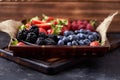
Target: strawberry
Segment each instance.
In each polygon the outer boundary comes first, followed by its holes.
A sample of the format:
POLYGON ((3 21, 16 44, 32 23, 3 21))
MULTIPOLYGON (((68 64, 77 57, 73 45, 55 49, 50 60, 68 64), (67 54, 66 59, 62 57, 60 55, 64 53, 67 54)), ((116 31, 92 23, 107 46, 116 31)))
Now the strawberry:
POLYGON ((69 31, 69 28, 66 26, 64 26, 61 31, 61 35, 62 34, 66 31, 69 31))
POLYGON ((50 22, 51 21, 55 19, 52 17, 48 17, 46 21, 46 22, 50 22))
POLYGON ((44 23, 42 24, 34 24, 37 26, 46 30, 50 29, 51 27, 51 23, 44 23))
POLYGON ((39 32, 43 32, 43 33, 47 34, 47 31, 45 29, 41 28, 39 28, 39 32))
POLYGON ((47 34, 52 34, 53 32, 53 30, 52 29, 48 29, 47 32, 47 34))
POLYGON ((90 46, 100 46, 100 45, 99 41, 94 41, 90 43, 90 46))
POLYGON ((41 24, 45 23, 45 22, 38 20, 33 20, 32 19, 31 24, 35 25, 36 24, 41 24))
POLYGON ((22 46, 26 45, 22 42, 20 42, 16 44, 18 45, 16 46, 22 46))

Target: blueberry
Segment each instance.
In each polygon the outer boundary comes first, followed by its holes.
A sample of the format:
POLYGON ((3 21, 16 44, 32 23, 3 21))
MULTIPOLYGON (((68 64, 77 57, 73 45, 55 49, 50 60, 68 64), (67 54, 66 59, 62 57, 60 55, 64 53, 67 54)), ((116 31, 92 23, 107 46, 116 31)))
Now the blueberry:
POLYGON ((86 30, 87 34, 89 34, 89 35, 93 33, 89 30, 86 30))
POLYGON ((72 45, 78 45, 77 41, 73 40, 72 43, 72 45))
POLYGON ((89 35, 88 38, 90 41, 94 41, 95 40, 93 35, 89 35))
POLYGON ((72 46, 72 44, 73 43, 69 42, 68 41, 67 46, 72 46))
POLYGON ((99 40, 100 38, 100 37, 99 33, 95 32, 93 32, 92 35, 93 35, 95 40, 99 40))
POLYGON ((64 36, 62 40, 65 42, 63 43, 66 43, 70 41, 70 39, 69 38, 64 36))
POLYGON ((83 40, 79 40, 81 41, 78 41, 79 45, 85 45, 85 42, 83 40))
POLYGON ((78 39, 84 39, 85 38, 85 34, 80 33, 76 35, 80 38, 78 39))
POLYGON ((88 34, 84 34, 85 39, 88 38, 89 35, 88 34))
POLYGON ((79 31, 80 33, 84 33, 86 31, 84 29, 80 29, 79 31))
POLYGON ((68 37, 71 42, 73 39, 73 35, 69 35, 68 37))
POLYGON ((59 35, 57 36, 59 40, 62 40, 63 38, 63 36, 59 35))
POLYGON ((64 41, 63 40, 59 40, 58 43, 58 45, 64 45, 64 41))
POLYGON ((82 41, 86 44, 84 45, 88 45, 92 42, 88 39, 86 39, 82 41))
POLYGON ((68 36, 74 34, 72 31, 65 31, 64 34, 64 36, 68 36))
POLYGON ((79 30, 75 30, 74 33, 77 34, 79 33, 79 30))

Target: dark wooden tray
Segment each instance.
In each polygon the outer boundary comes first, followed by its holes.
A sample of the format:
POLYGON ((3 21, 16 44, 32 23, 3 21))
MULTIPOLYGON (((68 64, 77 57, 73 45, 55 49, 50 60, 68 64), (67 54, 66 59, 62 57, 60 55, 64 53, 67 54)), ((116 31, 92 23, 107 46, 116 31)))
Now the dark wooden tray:
POLYGON ((79 63, 80 62, 86 58, 69 58, 57 57, 53 57, 38 59, 30 59, 18 57, 13 56, 13 53, 10 52, 6 50, 1 50, 0 56, 7 59, 19 64, 24 65, 22 66, 27 66, 28 67, 44 73, 49 74, 54 74, 59 72, 69 67, 79 63))

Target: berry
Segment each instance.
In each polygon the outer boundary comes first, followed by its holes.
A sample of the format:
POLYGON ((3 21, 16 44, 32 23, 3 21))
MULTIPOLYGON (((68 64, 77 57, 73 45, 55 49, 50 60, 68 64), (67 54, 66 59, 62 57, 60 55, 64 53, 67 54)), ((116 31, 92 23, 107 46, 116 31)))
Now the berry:
POLYGON ((37 35, 33 32, 29 32, 27 35, 27 37, 25 41, 32 43, 35 43, 37 39, 37 35))
POLYGON ((86 31, 84 29, 80 29, 79 32, 80 33, 84 33, 86 31))
POLYGON ((48 34, 48 38, 50 38, 54 40, 56 43, 58 41, 58 37, 56 35, 52 34, 48 34))
POLYGON ((64 41, 63 40, 59 40, 58 43, 58 45, 64 45, 64 41))
POLYGON ((86 39, 82 41, 86 44, 84 45, 88 45, 92 42, 88 39, 86 39))
POLYGON ((45 39, 46 37, 47 39, 47 35, 45 33, 41 32, 40 32, 38 37, 41 37, 45 39))
POLYGON ((27 36, 28 32, 29 31, 25 29, 20 31, 19 31, 17 35, 17 39, 20 41, 21 40, 25 40, 27 36))
POLYGON ((93 32, 92 35, 94 36, 95 40, 100 40, 100 34, 96 32, 93 32))
POLYGON ((90 41, 94 41, 95 40, 93 35, 89 35, 88 38, 90 41))
POLYGON ((76 21, 73 21, 71 27, 71 28, 73 31, 78 30, 78 25, 76 21))
POLYGON ((37 26, 33 25, 32 25, 29 30, 29 32, 34 32, 37 36, 39 33, 39 28, 37 26))
POLYGON ((22 42, 20 42, 16 44, 18 45, 16 46, 22 46, 26 45, 22 42))
POLYGON ((72 46, 72 44, 73 43, 69 42, 68 41, 67 46, 72 46))
POLYGON ((79 45, 82 45, 80 46, 85 45, 85 42, 83 40, 79 40, 81 41, 78 41, 79 45))
POLYGON ((85 34, 80 33, 76 35, 80 38, 78 39, 84 39, 85 38, 85 34))
POLYGON ((53 30, 52 29, 48 29, 47 32, 47 34, 53 34, 53 30))
POLYGON ((79 30, 75 30, 74 33, 77 34, 79 33, 79 30))
POLYGON ((62 40, 62 42, 63 40, 65 44, 69 41, 71 40, 69 38, 64 36, 62 40))
POLYGON ((72 31, 65 31, 64 34, 64 36, 68 36, 74 34, 72 31))
POLYGON ((39 28, 39 32, 43 32, 43 33, 47 34, 47 31, 45 29, 41 28, 39 28))
POLYGON ((36 44, 39 45, 45 45, 46 43, 44 39, 45 38, 40 37, 38 38, 37 39, 36 44))
POLYGON ((56 45, 56 43, 53 39, 49 38, 47 38, 45 39, 46 45, 56 45))
POLYGON ((82 20, 78 20, 77 23, 79 25, 83 24, 83 21, 82 20))
POLYGON ((92 25, 91 24, 87 24, 86 29, 93 31, 94 30, 92 25))
POLYGON ((94 41, 90 43, 90 46, 100 46, 100 45, 99 41, 94 41))
POLYGON ((58 37, 58 40, 62 40, 63 38, 64 37, 60 35, 56 36, 58 37))
POLYGON ((77 41, 73 40, 72 43, 72 45, 78 45, 77 41))

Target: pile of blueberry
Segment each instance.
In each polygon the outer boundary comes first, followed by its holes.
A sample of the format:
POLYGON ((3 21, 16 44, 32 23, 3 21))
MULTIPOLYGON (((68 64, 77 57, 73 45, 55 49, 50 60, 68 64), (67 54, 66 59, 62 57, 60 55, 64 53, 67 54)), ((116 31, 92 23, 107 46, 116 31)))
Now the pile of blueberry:
POLYGON ((72 31, 65 31, 63 35, 64 36, 58 36, 59 41, 58 39, 58 45, 65 45, 69 46, 76 45, 81 45, 79 46, 88 45, 88 47, 90 43, 94 41, 100 40, 100 36, 98 32, 93 32, 89 30, 83 29, 79 29, 81 30, 75 30, 74 32, 72 31))
POLYGON ((28 30, 24 29, 19 31, 17 35, 18 42, 19 41, 25 41, 33 44, 42 45, 57 45, 58 39, 56 35, 50 34, 46 35, 45 33, 41 32, 39 32, 39 28, 38 27, 33 25, 34 26, 30 26, 32 27, 28 30))

